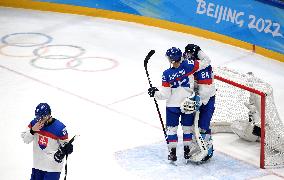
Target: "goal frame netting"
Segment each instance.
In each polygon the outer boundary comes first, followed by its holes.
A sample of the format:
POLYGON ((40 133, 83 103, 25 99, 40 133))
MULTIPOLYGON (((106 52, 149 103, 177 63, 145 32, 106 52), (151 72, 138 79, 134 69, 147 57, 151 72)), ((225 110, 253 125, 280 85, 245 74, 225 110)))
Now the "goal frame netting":
MULTIPOLYGON (((270 165, 270 164, 265 163, 266 159, 266 155, 265 151, 266 151, 265 147, 266 141, 266 126, 268 122, 267 123, 266 116, 266 106, 267 96, 272 96, 272 100, 273 99, 272 90, 271 88, 271 92, 265 92, 265 90, 261 90, 252 86, 250 86, 242 82, 235 81, 233 78, 222 76, 222 71, 230 71, 228 68, 220 67, 216 68, 214 68, 214 79, 215 85, 219 81, 226 84, 226 85, 231 86, 234 88, 238 88, 249 92, 259 96, 260 102, 260 106, 259 108, 261 133, 260 140, 260 168, 264 169, 265 168, 274 168, 274 164, 270 165)), ((234 72, 238 73, 242 76, 240 77, 246 78, 247 76, 242 74, 242 73, 232 70, 234 72)), ((284 166, 284 162, 280 164, 281 165, 276 167, 282 167, 284 166)), ((277 117, 279 120, 278 112, 277 114, 277 109, 275 109, 277 117)), ((281 150, 280 156, 284 155, 284 153, 281 150)), ((281 138, 283 137, 283 134, 280 134, 281 138)), ((280 123, 281 127, 284 123, 280 123)), ((219 131, 214 132, 218 134, 219 131)), ((217 87, 217 93, 218 91, 218 85, 217 87)), ((271 98, 268 99, 271 101, 271 98)), ((284 156, 283 157, 283 162, 284 160, 284 156)), ((266 84, 268 83, 262 82, 266 84)), ((274 102, 273 100, 273 104, 274 106, 274 102)), ((258 77, 257 80, 259 80, 258 77)), ((212 122, 211 125, 212 127, 212 122)), ((222 131, 225 132, 227 131, 222 131)))

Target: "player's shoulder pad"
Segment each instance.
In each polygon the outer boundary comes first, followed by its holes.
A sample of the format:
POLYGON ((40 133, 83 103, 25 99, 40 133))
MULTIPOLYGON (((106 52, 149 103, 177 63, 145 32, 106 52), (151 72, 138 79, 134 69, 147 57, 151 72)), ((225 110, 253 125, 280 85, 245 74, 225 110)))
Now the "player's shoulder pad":
POLYGON ((163 75, 164 75, 168 74, 171 70, 171 68, 169 68, 163 71, 163 75))
POLYGON ((170 68, 168 69, 166 69, 163 73, 163 80, 166 80, 168 76, 172 73, 173 70, 170 68))
POLYGON ((184 59, 181 65, 186 71, 187 74, 190 74, 195 72, 196 71, 196 67, 198 67, 198 61, 195 61, 191 59, 186 59, 185 61, 184 59))
POLYGON ((208 66, 207 67, 196 72, 196 73, 207 72, 212 73, 212 66, 210 65, 208 66))
POLYGON ((182 65, 194 65, 194 60, 192 59, 184 59, 181 64, 182 65))
POLYGON ((66 126, 60 121, 56 119, 55 120, 53 124, 54 132, 58 138, 59 137, 60 139, 64 139, 68 138, 68 134, 66 128, 66 126))

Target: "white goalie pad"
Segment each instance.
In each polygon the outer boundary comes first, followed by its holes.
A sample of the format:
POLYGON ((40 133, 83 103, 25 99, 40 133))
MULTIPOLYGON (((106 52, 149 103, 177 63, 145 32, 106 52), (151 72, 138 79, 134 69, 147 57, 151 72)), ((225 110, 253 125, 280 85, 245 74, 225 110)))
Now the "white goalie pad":
POLYGON ((202 161, 208 154, 208 152, 206 151, 200 151, 195 153, 190 157, 190 161, 198 163, 198 162, 202 162, 202 161))
POLYGON ((194 122, 194 133, 197 145, 198 145, 199 149, 199 151, 191 155, 193 156, 190 157, 190 161, 195 162, 200 162, 207 156, 208 152, 207 146, 204 139, 203 138, 200 133, 200 128, 199 130, 198 124, 200 112, 198 111, 197 110, 195 115, 194 122))

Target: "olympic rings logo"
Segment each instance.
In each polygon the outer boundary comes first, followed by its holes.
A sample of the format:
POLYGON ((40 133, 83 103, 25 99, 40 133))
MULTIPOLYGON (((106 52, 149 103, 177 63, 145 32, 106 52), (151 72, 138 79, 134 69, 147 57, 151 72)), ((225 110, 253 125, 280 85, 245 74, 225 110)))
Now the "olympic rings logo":
POLYGON ((37 68, 45 70, 64 70, 68 69, 73 70, 84 72, 92 72, 105 71, 110 70, 118 66, 119 63, 115 60, 110 58, 93 56, 94 57, 81 57, 86 53, 85 49, 79 46, 73 45, 65 45, 61 44, 57 45, 53 45, 49 44, 54 39, 47 35, 42 33, 30 32, 25 32, 23 33, 15 33, 6 35, 1 38, 2 45, 0 47, 0 55, 17 58, 32 58, 30 61, 30 65, 37 68), (24 50, 33 52, 30 54, 21 54, 24 50), (15 54, 15 52, 20 53, 19 55, 15 54), (17 51, 14 49, 17 48, 17 51))
POLYGON ((28 32, 26 33, 15 33, 6 35, 1 38, 2 43, 10 46, 23 47, 29 47, 38 46, 50 43, 52 40, 53 39, 49 36, 41 33, 34 33, 28 32), (35 37, 44 39, 45 40, 41 43, 39 43, 27 42, 33 40, 37 38, 35 37))

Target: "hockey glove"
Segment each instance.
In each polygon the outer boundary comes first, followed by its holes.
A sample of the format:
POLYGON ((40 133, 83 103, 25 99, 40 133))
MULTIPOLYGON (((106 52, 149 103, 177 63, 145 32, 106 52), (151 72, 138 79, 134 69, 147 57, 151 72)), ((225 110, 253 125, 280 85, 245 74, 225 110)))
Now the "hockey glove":
POLYGON ((65 156, 65 154, 63 152, 61 146, 54 155, 54 159, 57 163, 61 163, 65 156))
POLYGON ((66 143, 63 147, 63 152, 67 155, 71 154, 73 151, 73 145, 70 143, 66 143))
POLYGON ((151 87, 148 89, 148 93, 150 97, 154 97, 155 92, 158 91, 160 91, 155 87, 151 87))
POLYGON ((66 143, 64 146, 60 146, 56 153, 54 154, 54 158, 56 162, 61 163, 65 156, 66 155, 68 155, 72 153, 73 151, 73 145, 71 143, 66 143))
POLYGON ((194 112, 199 110, 200 104, 200 96, 198 95, 191 97, 186 97, 182 103, 181 102, 181 106, 180 108, 182 113, 189 114, 194 113, 194 112))

